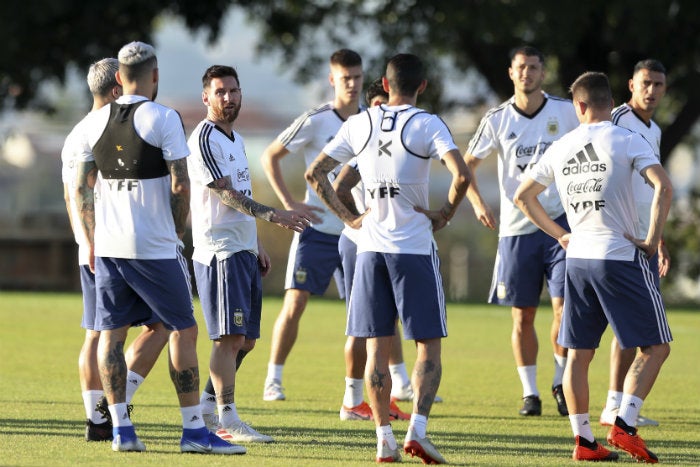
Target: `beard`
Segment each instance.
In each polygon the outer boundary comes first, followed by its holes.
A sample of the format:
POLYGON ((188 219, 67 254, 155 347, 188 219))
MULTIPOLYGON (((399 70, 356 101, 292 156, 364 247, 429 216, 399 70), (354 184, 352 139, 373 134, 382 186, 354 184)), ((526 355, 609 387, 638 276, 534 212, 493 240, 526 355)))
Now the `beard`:
POLYGON ((225 108, 221 108, 216 110, 215 115, 216 119, 225 122, 229 123, 233 123, 237 118, 239 114, 240 110, 240 106, 234 106, 236 107, 225 108))

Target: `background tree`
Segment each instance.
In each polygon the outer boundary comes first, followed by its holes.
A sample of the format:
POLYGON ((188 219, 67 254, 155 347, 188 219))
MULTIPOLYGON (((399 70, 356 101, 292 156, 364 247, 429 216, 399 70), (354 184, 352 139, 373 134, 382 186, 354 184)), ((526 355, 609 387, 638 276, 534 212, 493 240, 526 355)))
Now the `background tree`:
POLYGON ((661 156, 664 163, 673 148, 688 134, 700 115, 700 36, 696 30, 700 22, 700 2, 693 0, 507 0, 432 0, 428 2, 413 0, 202 0, 195 2, 184 0, 113 0, 109 2, 86 0, 6 0, 2 4, 0 63, 0 105, 51 107, 49 102, 36 102, 38 85, 49 79, 65 80, 67 66, 73 64, 83 69, 96 59, 110 55, 128 40, 150 40, 159 15, 166 12, 181 17, 191 30, 206 29, 212 41, 218 36, 222 17, 229 7, 245 9, 250 20, 261 25, 259 52, 283 51, 286 65, 295 67, 299 81, 312 76, 327 59, 325 50, 316 46, 321 41, 358 48, 368 60, 370 70, 379 75, 385 59, 398 51, 415 51, 431 62, 433 86, 425 100, 436 112, 453 105, 473 105, 480 100, 447 102, 443 97, 442 76, 450 68, 465 74, 475 69, 501 99, 513 93, 506 72, 508 51, 517 44, 530 43, 542 49, 549 58, 550 89, 561 94, 582 71, 593 70, 608 72, 617 102, 628 100, 627 80, 636 61, 651 56, 664 62, 669 70, 669 94, 656 118, 664 129, 661 156))

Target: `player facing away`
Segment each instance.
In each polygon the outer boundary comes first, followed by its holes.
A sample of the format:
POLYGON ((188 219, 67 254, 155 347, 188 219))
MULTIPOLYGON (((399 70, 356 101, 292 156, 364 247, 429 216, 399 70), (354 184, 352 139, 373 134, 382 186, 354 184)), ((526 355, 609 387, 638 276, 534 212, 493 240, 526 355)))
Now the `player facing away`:
MULTIPOLYGON (((86 416, 86 426, 85 437, 86 441, 101 441, 112 440, 112 421, 104 399, 104 394, 97 364, 97 349, 100 332, 95 330, 95 309, 96 305, 95 278, 89 266, 89 245, 80 221, 75 196, 77 180, 77 158, 80 152, 80 142, 83 137, 84 125, 82 121, 74 127, 66 138, 61 154, 62 164, 62 178, 67 212, 78 248, 78 255, 83 303, 82 327, 86 330, 85 337, 79 356, 79 376, 82 395, 86 416)), ((135 392, 153 367, 162 349, 168 341, 169 332, 157 319, 144 324, 141 332, 126 351, 127 373, 126 403, 130 403, 135 392)), ((116 79, 119 64, 117 58, 105 58, 92 64, 87 75, 87 82, 93 99, 92 112, 96 111, 121 96, 122 90, 116 79)), ((142 302, 134 306, 146 306, 142 302)))
MULTIPOLYGON (((513 203, 513 195, 528 168, 536 163, 546 149, 555 141, 578 125, 571 101, 548 95, 541 90, 545 75, 544 55, 534 47, 524 46, 511 51, 509 73, 514 86, 514 95, 507 101, 488 111, 481 121, 466 150, 465 159, 473 174, 482 160, 493 153, 497 153, 500 197, 500 221, 498 225, 499 242, 488 303, 511 306, 513 324, 511 344, 523 391, 523 405, 518 414, 525 416, 540 416, 543 410, 537 383, 537 358, 539 346, 534 323, 545 278, 553 310, 550 339, 554 355, 554 374, 552 384, 552 394, 556 400, 558 412, 564 416, 568 413, 562 386, 562 377, 566 362, 566 350, 557 343, 563 304, 564 278, 564 251, 556 242, 536 227, 513 203)), ((481 195, 475 178, 469 188, 467 195, 478 220, 491 229, 496 229, 496 221, 491 209, 481 195)), ((539 197, 551 218, 567 229, 566 216, 556 191, 550 188, 539 197)))
POLYGON ((302 155, 307 167, 319 153, 325 144, 333 138, 344 121, 361 110, 359 104, 363 83, 362 60, 358 53, 348 49, 339 49, 330 56, 329 84, 334 88, 334 100, 301 115, 266 148, 261 158, 262 165, 268 179, 283 206, 287 209, 295 211, 312 221, 312 225, 301 233, 295 233, 290 247, 285 284, 285 292, 283 304, 273 328, 267 376, 264 383, 263 399, 267 401, 285 400, 282 384, 283 367, 297 339, 299 324, 311 294, 322 295, 326 290, 333 275, 337 273, 336 284, 343 297, 342 269, 338 249, 339 236, 343 228, 342 222, 323 205, 316 194, 307 185, 304 201, 297 201, 287 187, 280 161, 289 154, 302 155))
POLYGON ((610 324, 622 349, 639 348, 634 363, 626 375, 620 409, 607 435, 608 443, 627 452, 636 460, 652 463, 658 462, 656 455, 647 449, 635 426, 644 400, 650 392, 663 363, 669 355, 671 336, 659 288, 649 264, 649 259, 656 254, 672 198, 672 186, 649 143, 636 133, 611 123, 612 96, 607 78, 603 73, 586 72, 570 86, 574 104, 581 125, 552 145, 518 189, 514 199, 523 212, 538 226, 558 241, 566 250, 566 277, 565 300, 559 343, 569 349, 564 385, 575 442, 574 460, 615 460, 618 456, 596 442, 590 423, 588 369, 605 328, 610 324), (641 175, 655 190, 649 213, 649 227, 643 240, 638 238, 638 215, 632 184, 641 175), (571 231, 567 231, 548 216, 537 196, 550 184, 555 184, 566 208, 571 231))
MULTIPOLYGON (((666 91, 666 69, 658 60, 648 59, 639 62, 635 65, 632 78, 628 81, 631 96, 629 101, 612 110, 612 123, 637 132, 649 142, 658 158, 660 154, 661 131, 652 117, 666 91)), ((621 349, 617 340, 614 336, 611 345, 609 386, 606 404, 600 416, 600 424, 607 426, 613 425, 618 412, 623 394, 625 376, 635 358, 636 348, 621 349)), ((633 192, 637 205, 640 224, 639 238, 645 238, 649 226, 649 214, 654 192, 653 188, 646 184, 642 177, 633 177, 633 192)), ((648 261, 655 281, 666 275, 670 266, 670 256, 662 238, 659 244, 657 254, 648 261)), ((636 426, 657 426, 659 422, 645 417, 639 414, 636 426)))
POLYGON ((365 377, 377 433, 377 462, 394 462, 402 459, 390 423, 389 411, 391 388, 388 360, 397 317, 402 321, 405 339, 415 340, 417 353, 412 379, 414 393, 413 410, 403 446, 405 452, 421 457, 425 463, 442 463, 446 462, 427 436, 427 421, 441 378, 441 339, 447 336, 445 303, 436 248, 432 232, 444 227, 454 214, 466 191, 470 180, 469 172, 447 127, 439 117, 415 107, 417 97, 427 86, 424 64, 416 55, 400 54, 389 59, 383 83, 390 96, 387 105, 375 106, 347 121, 306 172, 306 177, 324 202, 348 225, 360 228, 357 243, 357 259, 346 334, 366 338, 367 362, 365 377), (326 175, 341 162, 346 162, 356 156, 364 187, 364 199, 367 209, 361 216, 352 213, 340 201, 326 175), (429 176, 432 159, 440 160, 453 176, 446 200, 440 210, 428 210, 429 176))
POLYGON ((252 183, 243 138, 232 128, 242 106, 242 92, 237 72, 232 66, 213 65, 207 69, 202 78, 202 100, 207 109, 207 116, 195 128, 187 142, 191 153, 187 160, 192 192, 190 201, 194 249, 193 258, 196 283, 212 347, 209 369, 210 375, 200 400, 205 423, 221 437, 229 442, 272 442, 273 438, 258 432, 240 419, 235 402, 237 369, 245 355, 252 350, 260 334, 262 295, 262 277, 270 271, 270 260, 257 235, 256 217, 301 233, 309 221, 292 211, 277 210, 252 200, 252 183))
MULTIPOLYGON (((372 409, 363 397, 364 383, 364 373, 367 357, 365 339, 347 335, 345 350, 345 391, 339 415, 341 420, 372 420, 372 409)), ((395 419, 407 420, 411 417, 398 407, 397 400, 412 400, 413 393, 403 356, 400 333, 397 329, 393 338, 389 360, 389 368, 392 380, 392 388, 390 408, 390 418, 395 419)), ((358 215, 365 210, 363 189, 355 158, 346 164, 335 168, 331 175, 336 175, 333 185, 338 195, 348 209, 358 215)), ((346 309, 349 309, 349 300, 352 289, 352 282, 355 268, 358 231, 346 225, 341 234, 338 247, 343 269, 346 309)), ((378 78, 369 85, 365 95, 369 107, 384 104, 388 101, 389 95, 383 88, 382 79, 378 78)))
POLYGON ((190 185, 185 158, 189 155, 182 120, 177 112, 154 102, 158 87, 157 59, 153 47, 142 42, 133 42, 123 46, 118 55, 119 67, 117 78, 125 93, 116 101, 89 115, 78 170, 77 199, 82 223, 88 238, 90 265, 94 269, 97 298, 95 329, 101 331, 98 347, 98 364, 113 423, 112 450, 117 451, 145 451, 146 447, 137 436, 127 412, 126 395, 126 367, 123 349, 130 325, 157 316, 170 331, 169 339, 169 369, 179 402, 183 424, 180 448, 182 452, 238 454, 246 451, 221 439, 206 428, 199 403, 199 374, 196 350, 197 324, 193 314, 192 296, 186 260, 181 253, 189 208, 190 185), (131 304, 144 301, 150 309, 149 313, 134 309, 131 304), (99 190, 96 195, 87 180, 97 176, 99 190))

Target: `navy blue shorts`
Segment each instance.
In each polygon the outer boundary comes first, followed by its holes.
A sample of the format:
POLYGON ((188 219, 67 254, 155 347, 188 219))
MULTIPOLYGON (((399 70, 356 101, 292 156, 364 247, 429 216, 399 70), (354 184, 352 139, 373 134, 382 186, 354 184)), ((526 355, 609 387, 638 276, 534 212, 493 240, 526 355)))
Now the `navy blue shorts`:
POLYGON ((346 334, 355 337, 376 337, 391 336, 395 334, 397 316, 402 322, 405 339, 417 340, 447 337, 445 300, 437 253, 434 247, 430 255, 399 254, 368 252, 358 253, 350 301, 348 321, 346 334))
MULTIPOLYGON (((488 303, 519 307, 538 307, 545 277, 550 297, 564 297, 565 252, 556 239, 539 230, 530 234, 499 238, 498 248, 488 303)), ((564 214, 554 220, 568 231, 569 227, 564 214)))
POLYGON ((344 283, 346 307, 349 307, 349 302, 352 289, 357 253, 357 244, 343 234, 341 234, 338 245, 338 248, 341 260, 344 279, 344 283))
POLYGON ((106 330, 115 329, 128 325, 143 324, 156 317, 170 330, 182 330, 196 325, 193 310, 190 278, 185 257, 178 251, 178 257, 173 259, 149 260, 95 257, 97 305, 96 309, 95 330, 106 330), (146 307, 137 306, 139 302, 145 303, 146 307))
POLYGON ((209 266, 193 261, 198 292, 210 340, 215 340, 224 335, 244 335, 249 339, 259 339, 260 333, 262 294, 262 284, 260 267, 256 255, 248 251, 241 251, 228 258, 220 260, 213 258, 209 266))
POLYGON ((599 346, 600 339, 608 323, 618 339, 621 348, 641 347, 671 342, 672 338, 658 284, 658 273, 654 273, 646 256, 637 250, 634 261, 567 258, 567 265, 564 308, 558 340, 559 345, 567 348, 594 349, 599 346))
MULTIPOLYGON (((88 330, 95 330, 96 305, 96 299, 95 276, 88 265, 79 265, 83 303, 83 311, 81 327, 88 330)), ((148 306, 140 299, 135 301, 133 307, 137 309, 135 313, 144 314, 150 314, 152 318, 133 324, 136 325, 148 325, 160 322, 156 315, 152 315, 148 306)))
POLYGON ((289 254, 285 283, 285 289, 294 289, 305 290, 315 295, 323 295, 330 284, 331 277, 335 278, 337 287, 341 297, 345 296, 342 266, 338 249, 339 236, 323 233, 308 227, 303 232, 294 234, 289 254))

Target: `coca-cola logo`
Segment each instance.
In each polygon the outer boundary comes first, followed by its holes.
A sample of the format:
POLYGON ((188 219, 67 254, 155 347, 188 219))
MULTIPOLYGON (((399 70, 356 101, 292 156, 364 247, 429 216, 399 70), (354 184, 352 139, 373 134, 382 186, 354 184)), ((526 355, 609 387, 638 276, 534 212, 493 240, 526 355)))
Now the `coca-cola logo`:
POLYGON ((567 195, 590 193, 600 192, 603 187, 602 182, 603 178, 592 178, 582 182, 570 182, 567 187, 567 195))
POLYGON ((538 142, 537 144, 529 146, 525 146, 521 145, 517 146, 515 152, 517 158, 527 157, 531 157, 536 154, 541 155, 545 152, 548 147, 553 143, 551 142, 538 142))

